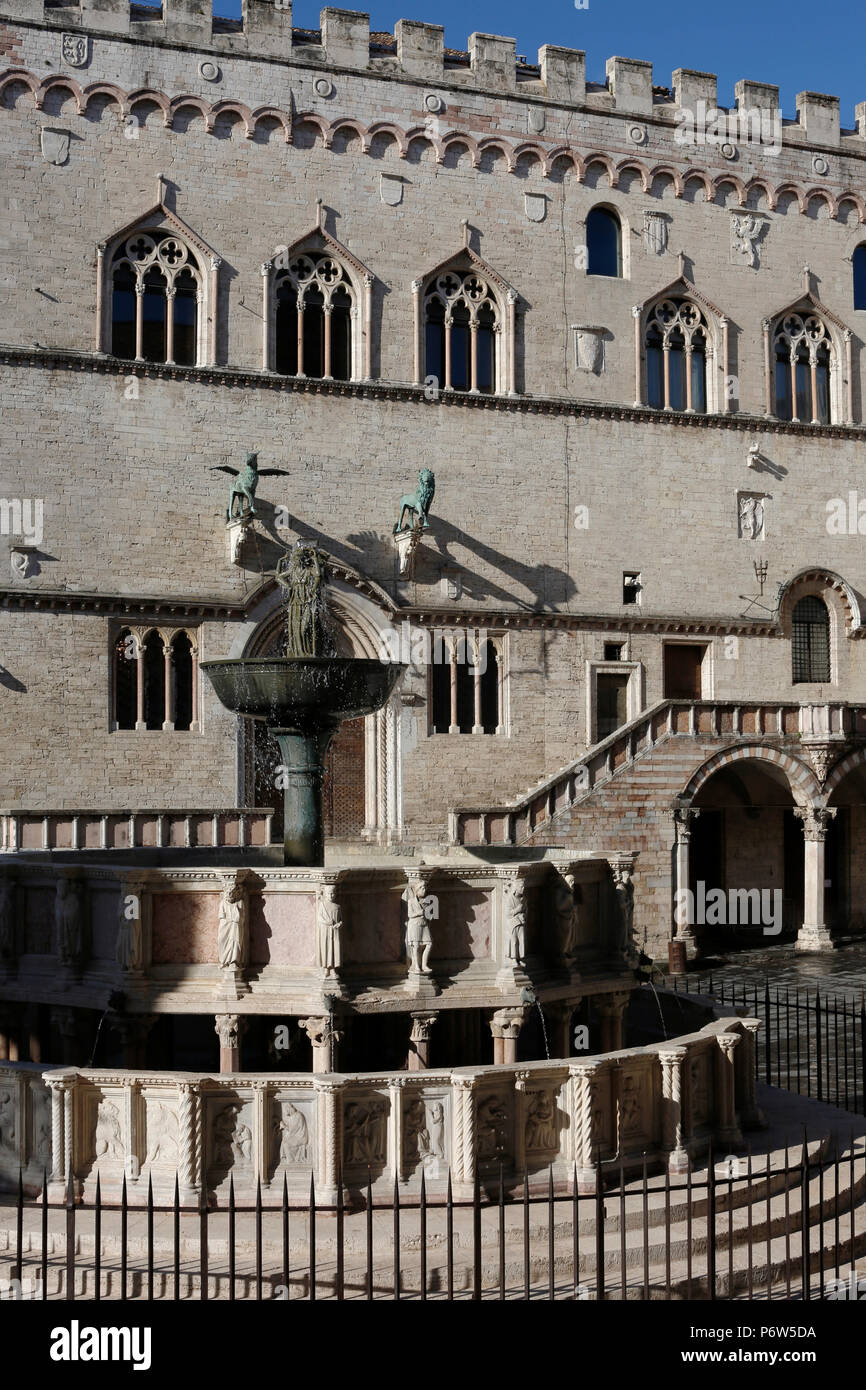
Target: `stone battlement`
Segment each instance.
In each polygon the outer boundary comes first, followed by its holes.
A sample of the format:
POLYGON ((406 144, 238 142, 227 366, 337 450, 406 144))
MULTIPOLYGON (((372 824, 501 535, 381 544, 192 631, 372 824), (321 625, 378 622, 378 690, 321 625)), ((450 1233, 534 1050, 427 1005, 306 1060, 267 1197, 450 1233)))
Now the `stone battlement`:
MULTIPOLYGON (((277 4, 270 0, 243 0, 243 20, 213 17, 208 0, 165 0, 161 7, 132 3, 127 0, 81 0, 76 4, 49 4, 44 0, 0 0, 0 18, 100 36, 132 38, 152 45, 183 46, 239 58, 275 60, 294 66, 348 70, 380 76, 544 101, 601 112, 676 123, 699 112, 712 113, 717 105, 717 75, 678 67, 672 75, 670 87, 654 85, 651 62, 617 56, 607 59, 604 84, 587 82, 585 51, 547 44, 539 48, 535 64, 516 52, 516 40, 505 36, 471 33, 466 51, 445 48, 443 26, 412 20, 398 20, 394 34, 371 31, 368 14, 328 7, 321 11, 319 30, 292 28, 292 3, 277 4)), ((797 120, 784 122, 786 139, 826 147, 838 147, 843 134, 866 140, 866 102, 857 103, 854 130, 840 129, 839 97, 803 91, 796 96, 797 120)), ((779 86, 743 79, 735 84, 735 106, 719 109, 732 117, 779 111, 779 86)))

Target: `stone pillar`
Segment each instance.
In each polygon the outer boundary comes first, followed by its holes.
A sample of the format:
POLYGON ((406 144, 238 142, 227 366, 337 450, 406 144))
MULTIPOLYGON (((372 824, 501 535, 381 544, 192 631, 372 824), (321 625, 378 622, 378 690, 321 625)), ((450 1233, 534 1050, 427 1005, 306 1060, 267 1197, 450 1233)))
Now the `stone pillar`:
POLYGON ((578 1190, 582 1192, 595 1192, 597 1183, 597 1141, 595 1113, 598 1096, 598 1086, 603 1066, 598 1060, 588 1060, 571 1064, 573 1129, 574 1137, 574 1160, 577 1171, 578 1190))
POLYGON ((690 849, 691 821, 700 815, 700 810, 681 807, 672 811, 675 830, 674 863, 674 936, 685 943, 687 960, 694 960, 698 954, 698 941, 693 909, 688 906, 692 902, 690 892, 690 849))
POLYGON ((148 1035, 156 1019, 156 1015, 140 1014, 120 1016, 112 1021, 112 1028, 119 1036, 122 1052, 122 1066, 131 1069, 143 1069, 146 1065, 146 1044, 148 1035))
POLYGON ((737 1122, 735 1104, 734 1053, 741 1039, 739 1034, 731 1033, 717 1034, 716 1040, 719 1048, 716 1065, 716 1125, 715 1142, 720 1144, 737 1145, 742 1143, 742 1135, 737 1122))
POLYGON ((238 1014, 216 1014, 215 1019, 215 1031, 219 1039, 219 1070, 222 1075, 241 1071, 241 1056, 240 1039, 244 1021, 238 1014))
POLYGON ((438 1018, 437 1014, 412 1013, 411 1017, 412 1021, 407 1061, 407 1070, 412 1071, 423 1071, 429 1067, 430 1043, 432 1029, 438 1018))
POLYGON ((204 1181, 206 1161, 205 1156, 204 1113, 199 1085, 182 1081, 178 1086, 178 1176, 182 1204, 190 1205, 196 1198, 204 1181))
POLYGON ((526 1017, 526 1007, 514 1007, 497 1010, 491 1017, 490 1024, 494 1045, 494 1065, 513 1065, 517 1060, 517 1041, 526 1017))
POLYGON ((82 1065, 80 1041, 80 1016, 79 1011, 71 1008, 55 1008, 52 1012, 60 1038, 61 1063, 72 1065, 82 1065))
POLYGON ((572 1019, 581 1002, 579 997, 572 1000, 555 1002, 543 1006, 545 1016, 548 1021, 549 1041, 552 1056, 556 1058, 569 1058, 572 1054, 572 1019))
POLYGON ((766 1118, 757 1105, 756 1092, 756 1063, 757 1035, 761 1027, 759 1019, 743 1019, 742 1045, 736 1055, 737 1064, 735 1068, 738 1090, 737 1101, 741 1126, 749 1129, 766 1128, 766 1118))
POLYGON ((615 924, 611 946, 611 955, 619 962, 631 968, 637 965, 637 952, 633 937, 634 892, 633 877, 636 853, 609 856, 608 861, 611 869, 618 912, 618 919, 615 924))
POLYGON ((687 1171, 689 1164, 689 1156, 684 1143, 682 1065, 688 1055, 687 1047, 675 1047, 659 1052, 659 1058, 662 1069, 662 1098, 663 1146, 668 1153, 668 1167, 673 1174, 687 1171))
POLYGON ((601 1052, 620 1051, 624 1046, 624 1014, 630 998, 630 992, 617 992, 610 994, 593 997, 593 1005, 600 1019, 601 1029, 601 1052))
POLYGON ((514 1088, 514 1170, 517 1175, 526 1171, 526 1133, 527 1111, 527 1082, 531 1076, 530 1072, 521 1070, 515 1073, 514 1088))
POLYGON ((318 1163, 315 1175, 317 1195, 324 1202, 334 1202, 343 1166, 342 1108, 340 1092, 343 1084, 332 1077, 315 1082, 317 1097, 318 1163))
POLYGON ((796 807, 793 814, 802 821, 804 838, 805 862, 804 889, 804 919, 796 940, 795 949, 802 951, 824 951, 833 949, 833 941, 825 920, 825 841, 830 820, 836 815, 836 808, 796 807))
POLYGON ((333 1028, 331 1016, 323 1015, 298 1020, 300 1026, 307 1034, 311 1042, 313 1051, 313 1073, 318 1074, 333 1073, 337 1068, 337 1045, 341 1035, 333 1028))
POLYGON ((67 1137, 66 1114, 67 1092, 71 1097, 72 1077, 49 1073, 45 1079, 51 1099, 51 1130, 52 1162, 51 1177, 53 1182, 62 1184, 66 1178, 68 1164, 71 1159, 71 1151, 67 1153, 67 1137))
POLYGON ((476 1132, 475 1077, 452 1074, 452 1099, 453 1111, 452 1134, 452 1167, 455 1196, 471 1195, 474 1187, 476 1167, 476 1132))

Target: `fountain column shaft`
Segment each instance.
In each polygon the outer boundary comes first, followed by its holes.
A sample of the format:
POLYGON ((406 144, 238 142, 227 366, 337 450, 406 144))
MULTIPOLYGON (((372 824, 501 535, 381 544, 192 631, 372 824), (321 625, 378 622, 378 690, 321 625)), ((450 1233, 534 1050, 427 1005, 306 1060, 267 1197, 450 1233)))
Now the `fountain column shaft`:
POLYGON ((280 729, 271 731, 280 749, 282 769, 285 781, 284 796, 284 864, 293 866, 320 867, 324 862, 323 785, 325 758, 335 730, 330 728, 314 732, 280 729))

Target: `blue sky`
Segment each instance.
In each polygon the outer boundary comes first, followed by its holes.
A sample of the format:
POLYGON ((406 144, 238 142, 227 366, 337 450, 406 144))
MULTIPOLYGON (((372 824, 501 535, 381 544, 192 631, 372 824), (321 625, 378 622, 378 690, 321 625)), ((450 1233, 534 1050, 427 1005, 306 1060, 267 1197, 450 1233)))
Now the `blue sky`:
MULTIPOLYGON (((589 9, 575 10, 573 0, 537 0, 529 5, 509 0, 471 0, 471 4, 448 0, 403 0, 396 5, 384 0, 370 7, 372 28, 392 31, 397 18, 411 18, 444 24, 446 45, 464 50, 470 32, 477 31, 516 37, 519 52, 534 62, 538 47, 546 42, 586 50, 588 79, 603 81, 605 58, 616 55, 652 60, 656 85, 669 85, 672 71, 679 66, 719 73, 719 104, 732 105, 734 82, 741 77, 779 85, 784 116, 794 118, 796 94, 803 89, 840 96, 842 127, 854 126, 854 103, 866 100, 866 76, 863 59, 866 36, 866 6, 862 0, 720 0, 589 0, 589 9)), ((315 0, 294 0, 293 21, 296 27, 318 27, 321 5, 315 0)), ((240 0, 214 0, 215 14, 240 16, 240 0)))

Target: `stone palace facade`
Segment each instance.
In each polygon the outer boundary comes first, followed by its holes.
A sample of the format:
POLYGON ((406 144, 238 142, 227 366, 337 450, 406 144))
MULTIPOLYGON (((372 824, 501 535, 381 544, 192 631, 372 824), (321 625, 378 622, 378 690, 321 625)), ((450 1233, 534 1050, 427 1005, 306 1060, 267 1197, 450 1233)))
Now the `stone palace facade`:
MULTIPOLYGON (((783 121, 776 86, 740 81, 734 107, 717 112, 715 76, 681 68, 659 87, 648 62, 611 57, 604 84, 587 81, 583 52, 547 45, 529 62, 508 38, 472 33, 466 52, 444 48, 442 28, 414 21, 371 35, 367 15, 325 8, 319 31, 293 29, 291 6, 246 0, 243 21, 213 20, 203 0, 164 0, 162 9, 116 0, 0 0, 0 141, 3 158, 0 529, 7 556, 0 594, 3 1001, 100 1008, 119 968, 135 1008, 221 1015, 225 1070, 239 1065, 237 1017, 247 1009, 309 1017, 311 1048, 328 1048, 321 981, 336 971, 320 936, 330 885, 350 919, 347 979, 375 958, 375 1000, 411 996, 415 1055, 461 960, 473 961, 454 1008, 500 1007, 494 1061, 515 1061, 514 1038, 528 1007, 517 956, 542 962, 532 984, 563 1010, 562 1056, 582 973, 609 1002, 606 1046, 620 1045, 624 980, 639 948, 664 961, 672 937, 694 954, 734 934, 729 917, 755 907, 747 932, 820 950, 863 925, 866 737, 862 450, 866 436, 866 104, 842 127, 838 99, 805 91, 783 121), (342 651, 404 661, 410 669, 385 710, 345 726, 333 744, 325 789, 330 854, 323 872, 266 870, 246 884, 252 934, 242 979, 217 943, 224 866, 271 844, 282 795, 271 746, 218 703, 199 663, 279 649, 277 559, 299 538, 325 550, 342 651), (414 994, 400 974, 400 901, 413 866, 455 907, 414 994), (262 473, 254 520, 227 522, 228 476, 254 450, 262 473), (428 529, 395 535, 399 500, 427 469, 436 477, 428 529), (292 922, 289 995, 263 984, 274 921, 292 922), (117 945, 117 876, 123 896, 143 903, 141 932, 117 945), (512 950, 518 919, 531 939, 512 950)), ((473 1061, 457 1028, 441 1065, 473 1061)), ((142 1056, 131 1025, 124 1058, 142 1056)))

